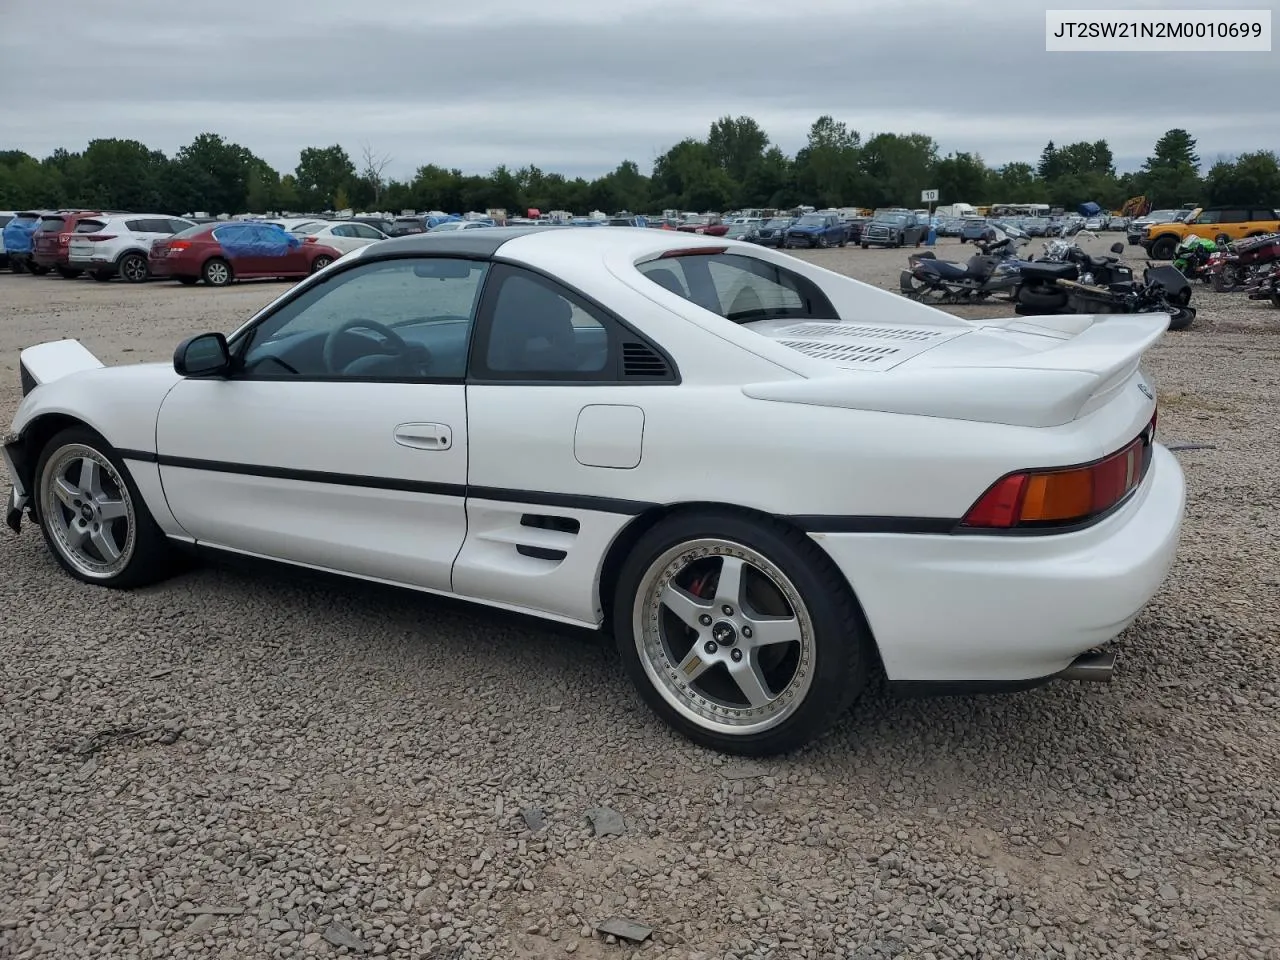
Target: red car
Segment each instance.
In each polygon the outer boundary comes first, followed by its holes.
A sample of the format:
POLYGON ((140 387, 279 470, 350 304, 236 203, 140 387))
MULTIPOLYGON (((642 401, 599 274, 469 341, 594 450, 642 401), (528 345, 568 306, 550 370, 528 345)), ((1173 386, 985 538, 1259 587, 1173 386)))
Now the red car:
POLYGON ((201 280, 212 286, 225 286, 234 280, 264 278, 300 278, 322 269, 342 255, 336 248, 318 243, 304 243, 302 238, 273 224, 248 221, 229 221, 200 225, 153 243, 149 256, 149 267, 152 277, 169 277, 189 285, 201 280))
POLYGON ((32 236, 32 252, 29 264, 32 274, 45 275, 52 269, 64 278, 71 279, 80 276, 83 271, 69 266, 69 243, 79 221, 101 216, 100 211, 78 211, 46 214, 42 216, 41 223, 32 236))
POLYGON ((713 236, 725 236, 730 226, 722 222, 719 218, 706 215, 698 215, 689 218, 675 228, 681 232, 688 232, 713 236))

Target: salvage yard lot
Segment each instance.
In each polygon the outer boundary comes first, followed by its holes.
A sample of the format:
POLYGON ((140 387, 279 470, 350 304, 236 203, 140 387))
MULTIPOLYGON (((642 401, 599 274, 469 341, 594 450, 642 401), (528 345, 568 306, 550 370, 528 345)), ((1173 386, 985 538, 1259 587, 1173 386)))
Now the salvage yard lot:
MULTIPOLYGON (((575 632, 437 599, 277 572, 205 566, 149 590, 109 594, 62 575, 30 525, 0 549, 0 957, 336 957, 324 935, 338 922, 375 955, 398 957, 731 957, 886 958, 900 956, 1280 958, 1280 533, 1276 425, 1280 420, 1280 310, 1196 288, 1200 316, 1190 331, 1166 334, 1146 364, 1160 392, 1163 442, 1212 445, 1178 453, 1188 477, 1188 512, 1179 560, 1158 597, 1124 635, 1114 684, 1060 685, 998 698, 899 701, 873 689, 822 743, 790 759, 746 763, 701 750, 680 739, 639 703, 607 644, 575 632), (653 927, 644 946, 609 944, 589 931, 611 915, 653 927), (625 819, 623 836, 594 837, 587 810, 612 807, 625 819), (522 809, 541 808, 548 826, 531 833, 522 809)), ((75 336, 108 364, 169 359, 181 337, 215 328, 229 331, 288 284, 248 282, 225 290, 60 280, 0 274, 0 416, 7 423, 19 399, 17 351, 39 341, 75 336)), ((894 290, 907 251, 844 249, 800 253, 805 258, 894 290)), ((938 255, 963 260, 973 248, 948 241, 938 255)), ((965 316, 1008 315, 1007 306, 957 309, 965 316)), ((1082 244, 1097 255, 1115 238, 1082 244)))

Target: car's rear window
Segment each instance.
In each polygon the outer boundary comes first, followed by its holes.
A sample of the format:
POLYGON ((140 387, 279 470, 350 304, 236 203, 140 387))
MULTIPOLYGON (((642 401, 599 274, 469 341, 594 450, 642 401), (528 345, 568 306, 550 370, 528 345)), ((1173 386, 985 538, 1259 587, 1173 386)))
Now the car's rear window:
POLYGON ((88 219, 78 221, 72 233, 83 234, 90 234, 100 232, 105 226, 105 222, 98 220, 89 220, 88 219))
POLYGON ((47 216, 42 218, 40 227, 38 228, 39 232, 58 232, 64 227, 66 220, 62 217, 51 217, 47 216))
POLYGON ((176 234, 170 239, 186 239, 193 238, 205 232, 209 229, 209 224, 201 224, 193 226, 176 234))
POLYGON ((10 215, 0 215, 0 227, 6 226, 9 223, 15 218, 10 215))
POLYGON ((840 319, 828 298, 813 281, 781 266, 746 255, 723 253, 699 253, 658 258, 637 264, 637 269, 649 279, 668 290, 732 322, 743 323, 769 319, 802 318, 840 319))
POLYGON ((292 233, 300 235, 311 235, 317 233, 325 228, 326 224, 318 222, 313 222, 300 225, 292 229, 292 233))

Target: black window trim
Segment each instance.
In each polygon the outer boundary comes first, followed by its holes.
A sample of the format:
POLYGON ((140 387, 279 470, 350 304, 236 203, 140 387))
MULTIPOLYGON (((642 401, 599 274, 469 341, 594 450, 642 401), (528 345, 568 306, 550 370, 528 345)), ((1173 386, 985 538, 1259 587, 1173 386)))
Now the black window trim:
POLYGON ((426 253, 415 251, 392 253, 375 257, 359 258, 315 280, 298 284, 282 299, 269 307, 228 339, 228 346, 234 369, 227 380, 243 382, 323 383, 358 383, 408 385, 464 385, 467 381, 465 368, 462 375, 443 377, 345 377, 298 375, 292 374, 246 376, 238 368, 251 342, 253 333, 261 326, 311 290, 324 286, 355 269, 398 260, 444 259, 473 261, 487 264, 489 269, 483 280, 475 316, 468 333, 467 354, 469 364, 479 323, 480 307, 483 303, 494 263, 487 257, 454 253, 426 253))
POLYGON ((673 386, 683 382, 678 367, 667 351, 614 312, 579 288, 544 270, 516 260, 495 256, 481 295, 470 342, 466 384, 480 386, 673 386), (483 359, 489 344, 493 310, 502 277, 511 272, 523 273, 539 279, 557 291, 567 294, 604 326, 610 339, 608 359, 602 371, 567 371, 558 374, 521 371, 510 373, 490 370, 483 359), (666 377, 629 379, 621 371, 623 340, 635 341, 652 351, 665 362, 668 372, 666 377))

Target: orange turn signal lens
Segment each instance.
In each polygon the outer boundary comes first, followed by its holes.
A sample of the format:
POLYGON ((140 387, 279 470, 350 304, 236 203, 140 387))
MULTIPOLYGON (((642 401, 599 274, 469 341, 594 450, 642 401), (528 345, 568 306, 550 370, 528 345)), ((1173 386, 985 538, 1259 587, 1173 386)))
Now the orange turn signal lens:
POLYGON ((1063 469, 1023 471, 1005 476, 992 485, 965 515, 960 525, 971 528, 1008 529, 1023 526, 1043 527, 1084 522, 1106 512, 1126 498, 1141 482, 1149 465, 1150 446, 1154 433, 1154 418, 1143 434, 1119 451, 1091 464, 1063 469))

